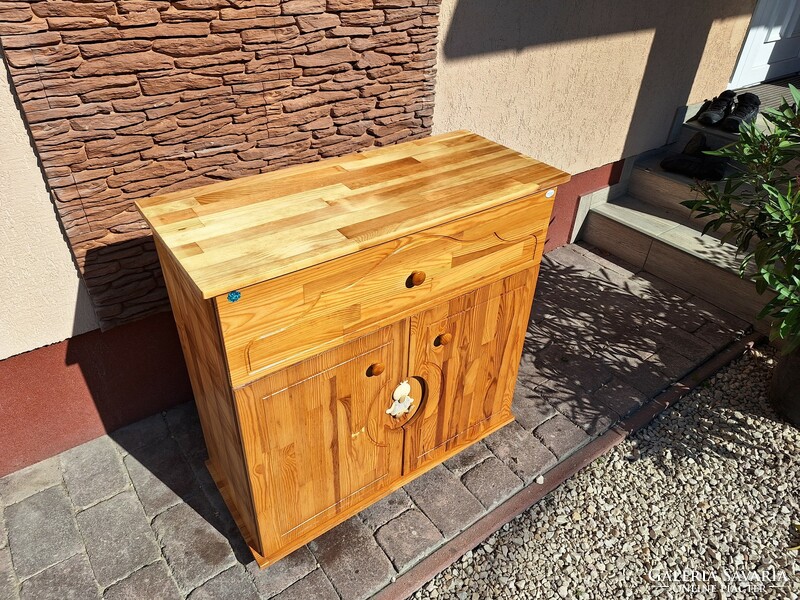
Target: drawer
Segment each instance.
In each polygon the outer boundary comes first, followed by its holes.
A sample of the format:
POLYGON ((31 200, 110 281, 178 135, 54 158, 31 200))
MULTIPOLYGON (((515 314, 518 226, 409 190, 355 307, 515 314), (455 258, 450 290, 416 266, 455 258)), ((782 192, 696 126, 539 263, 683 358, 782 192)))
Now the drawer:
POLYGON ((284 276, 239 290, 239 299, 232 303, 225 295, 215 298, 232 385, 240 386, 277 369, 328 349, 359 336, 368 328, 383 326, 457 294, 535 265, 540 261, 553 200, 541 193, 382 244, 284 276))

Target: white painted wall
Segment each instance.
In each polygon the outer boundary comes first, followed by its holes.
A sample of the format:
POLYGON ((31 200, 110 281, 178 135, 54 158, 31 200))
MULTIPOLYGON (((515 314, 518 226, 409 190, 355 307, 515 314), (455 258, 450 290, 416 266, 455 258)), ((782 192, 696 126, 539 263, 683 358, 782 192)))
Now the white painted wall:
POLYGON ((0 299, 0 360, 89 331, 98 327, 88 296, 80 279, 67 244, 63 236, 21 115, 13 99, 5 67, 0 63, 0 299))

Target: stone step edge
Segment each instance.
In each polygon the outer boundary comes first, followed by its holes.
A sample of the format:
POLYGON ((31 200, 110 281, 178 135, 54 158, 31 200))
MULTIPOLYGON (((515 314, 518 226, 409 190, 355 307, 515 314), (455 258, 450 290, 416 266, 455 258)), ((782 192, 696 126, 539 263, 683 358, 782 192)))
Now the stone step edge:
POLYGON ((568 479, 617 446, 627 438, 647 426, 652 420, 756 344, 763 342, 766 338, 762 333, 750 333, 713 356, 630 415, 544 473, 545 484, 532 483, 521 490, 405 572, 373 596, 373 600, 395 600, 399 598, 408 598, 441 572, 456 562, 467 552, 475 548, 508 523, 536 504, 568 479))
POLYGON ((705 262, 714 267, 738 276, 738 265, 740 261, 735 257, 735 247, 728 244, 720 244, 718 248, 729 257, 729 264, 689 248, 684 247, 668 237, 664 237, 665 233, 678 229, 686 235, 697 240, 705 239, 715 239, 715 244, 720 240, 709 235, 703 236, 701 231, 671 218, 666 209, 660 207, 629 196, 625 196, 614 201, 593 207, 591 211, 662 243, 705 262), (657 223, 660 227, 648 227, 634 220, 632 212, 647 215, 646 220, 657 223), (639 211, 634 207, 638 205, 647 205, 648 211, 639 211))

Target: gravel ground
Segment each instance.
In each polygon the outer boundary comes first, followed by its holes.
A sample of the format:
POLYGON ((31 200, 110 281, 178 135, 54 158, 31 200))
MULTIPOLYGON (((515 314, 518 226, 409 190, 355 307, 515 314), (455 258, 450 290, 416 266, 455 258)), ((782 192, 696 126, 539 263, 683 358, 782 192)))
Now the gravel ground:
POLYGON ((720 372, 648 426, 565 483, 437 577, 413 596, 418 599, 553 598, 585 599, 632 598, 750 599, 755 598, 797 599, 800 592, 800 551, 787 549, 800 543, 791 524, 800 522, 800 431, 779 421, 766 403, 766 392, 775 354, 770 348, 750 352, 720 372))

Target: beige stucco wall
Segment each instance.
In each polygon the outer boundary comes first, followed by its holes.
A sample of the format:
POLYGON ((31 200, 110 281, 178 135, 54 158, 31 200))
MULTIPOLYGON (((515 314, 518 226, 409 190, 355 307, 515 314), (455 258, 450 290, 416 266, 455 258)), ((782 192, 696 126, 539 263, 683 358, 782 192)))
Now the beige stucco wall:
POLYGON ((0 299, 0 359, 56 342, 97 327, 95 318, 62 234, 23 121, 13 99, 5 68, 0 64, 0 299))
POLYGON ((668 0, 506 0, 501 3, 478 0, 443 0, 442 6, 434 126, 435 133, 458 129, 472 130, 574 174, 665 144, 676 109, 724 91, 731 76, 756 0, 668 0))

